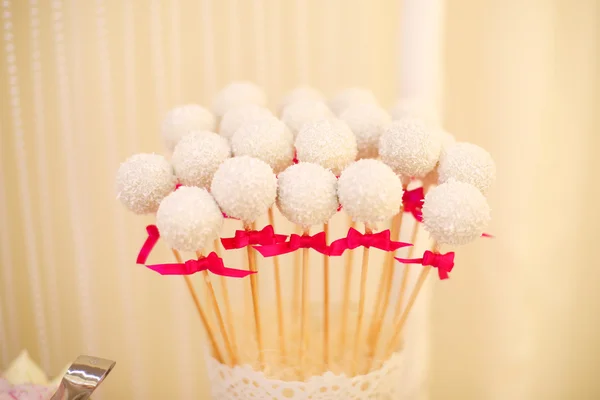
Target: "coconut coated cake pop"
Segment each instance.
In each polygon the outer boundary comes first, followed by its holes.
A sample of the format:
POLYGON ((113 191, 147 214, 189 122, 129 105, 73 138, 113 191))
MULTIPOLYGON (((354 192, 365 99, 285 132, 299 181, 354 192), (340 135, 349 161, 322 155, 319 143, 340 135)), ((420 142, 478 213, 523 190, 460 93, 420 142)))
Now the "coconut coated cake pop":
POLYGON ((306 227, 314 225, 327 223, 332 216, 336 213, 339 205, 337 194, 337 179, 332 172, 316 164, 302 162, 288 168, 278 176, 277 205, 282 214, 293 223, 306 227))
POLYGON ((189 104, 172 109, 166 116, 162 123, 161 129, 164 142, 168 150, 172 151, 181 138, 192 131, 214 131, 216 126, 216 120, 213 114, 208 110, 198 105, 193 104, 189 104))
POLYGON ((445 149, 440 160, 438 168, 439 181, 443 183, 451 179, 455 179, 462 182, 468 183, 476 187, 484 194, 487 192, 495 180, 496 170, 495 164, 490 154, 482 148, 473 144, 464 142, 457 143, 445 149))
POLYGON ((268 118, 273 116, 272 112, 267 108, 253 104, 250 104, 242 106, 231 109, 224 114, 220 123, 219 132, 223 137, 230 139, 238 129, 246 124, 256 121, 268 118))
POLYGON ((289 128, 295 137, 304 125, 311 122, 334 117, 333 113, 325 103, 321 101, 309 100, 300 100, 290 104, 284 108, 281 114, 281 119, 289 128))
POLYGON ((237 107, 252 104, 262 106, 266 106, 267 100, 264 90, 252 82, 242 81, 232 82, 221 90, 216 96, 214 100, 212 109, 216 116, 223 117, 226 112, 237 107))
POLYGON ((276 175, 292 164, 294 155, 293 136, 285 124, 274 117, 264 119, 247 124, 239 128, 232 137, 231 142, 233 152, 236 157, 243 156, 250 156, 261 160, 269 164, 276 175))
POLYGON ((327 119, 305 124, 296 137, 295 145, 297 153, 298 160, 318 164, 332 171, 337 177, 344 168, 356 159, 357 149, 356 138, 345 122, 335 119, 327 119))
POLYGON ((340 115, 340 119, 346 122, 356 137, 358 149, 358 153, 357 158, 378 158, 379 139, 383 131, 391 122, 391 118, 386 111, 375 103, 357 103, 351 105, 340 115))
POLYGON ((438 244, 464 245, 480 237, 490 220, 490 209, 485 198, 478 189, 470 184, 454 180, 450 180, 433 188, 426 194, 422 210, 424 227, 438 244))
POLYGON ((171 161, 177 177, 180 183, 186 186, 194 186, 206 188, 210 187, 213 176, 219 165, 232 155, 229 144, 227 140, 216 133, 204 131, 202 132, 193 132, 183 137, 174 150, 171 161))
POLYGON ((211 192, 222 210, 230 217, 237 218, 245 222, 252 222, 268 211, 275 201, 277 192, 277 179, 271 167, 266 163, 258 159, 247 156, 229 158, 220 165, 213 178, 211 186, 211 192))
POLYGON ((217 238, 223 223, 223 216, 215 200, 205 189, 194 187, 188 187, 184 186, 173 192, 162 201, 158 210, 156 218, 157 226, 162 237, 172 248, 182 251, 201 251, 212 239, 217 238))
POLYGON ((117 196, 127 209, 137 214, 146 214, 156 212, 160 203, 167 195, 173 191, 176 185, 176 179, 171 165, 163 156, 154 154, 137 154, 130 157, 124 162, 119 167, 116 178, 117 196))
POLYGON ((370 159, 363 159, 353 163, 344 169, 338 181, 338 194, 340 203, 354 221, 361 222, 372 226, 391 217, 399 212, 402 203, 403 189, 400 179, 389 166, 378 160, 370 159))
POLYGON ((403 119, 394 122, 386 128, 381 136, 379 144, 379 153, 382 161, 388 165, 398 174, 404 177, 415 177, 419 178, 423 177, 433 170, 439 159, 441 148, 441 137, 419 120, 415 119, 403 119))

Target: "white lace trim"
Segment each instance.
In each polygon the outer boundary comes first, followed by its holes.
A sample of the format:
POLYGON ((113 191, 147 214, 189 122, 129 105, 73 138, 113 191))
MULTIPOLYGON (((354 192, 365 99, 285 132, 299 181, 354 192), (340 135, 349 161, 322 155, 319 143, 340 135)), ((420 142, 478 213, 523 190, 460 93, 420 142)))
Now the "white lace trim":
POLYGON ((309 377, 305 382, 295 381, 286 381, 267 377, 263 372, 254 370, 251 366, 245 365, 232 367, 222 364, 212 357, 207 355, 207 363, 213 399, 224 400, 248 400, 252 399, 285 400, 337 400, 341 399, 348 400, 376 399, 387 400, 402 400, 414 398, 420 384, 411 379, 414 375, 407 371, 404 352, 394 353, 379 369, 364 375, 349 377, 344 374, 335 374, 329 371, 321 375, 309 377))

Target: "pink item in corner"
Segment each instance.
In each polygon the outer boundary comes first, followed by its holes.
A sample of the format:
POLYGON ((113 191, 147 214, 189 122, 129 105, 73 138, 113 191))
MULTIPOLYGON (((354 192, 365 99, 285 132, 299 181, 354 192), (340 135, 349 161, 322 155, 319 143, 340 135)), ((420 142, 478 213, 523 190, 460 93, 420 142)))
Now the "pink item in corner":
POLYGON ((4 379, 0 378, 0 400, 49 400, 53 393, 51 389, 45 386, 28 384, 13 385, 4 379))

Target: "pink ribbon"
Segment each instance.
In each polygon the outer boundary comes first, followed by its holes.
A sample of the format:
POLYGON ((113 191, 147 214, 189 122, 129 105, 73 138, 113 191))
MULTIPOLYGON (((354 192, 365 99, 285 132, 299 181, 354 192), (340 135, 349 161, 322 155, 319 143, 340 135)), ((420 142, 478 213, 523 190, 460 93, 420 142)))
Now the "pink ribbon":
POLYGON ((249 230, 236 230, 234 237, 230 238, 221 238, 221 242, 226 250, 243 248, 250 245, 258 245, 265 246, 285 242, 287 235, 275 234, 272 226, 267 224, 261 231, 249 230))
POLYGON ((330 245, 330 255, 334 256, 338 256, 348 249, 354 249, 361 246, 369 248, 370 247, 374 247, 386 251, 393 251, 403 247, 412 246, 412 244, 393 241, 390 238, 390 230, 385 230, 378 233, 369 233, 363 234, 353 228, 350 228, 346 238, 342 238, 335 241, 330 245))
POLYGON ((148 237, 142 247, 137 257, 136 264, 145 264, 147 259, 160 237, 160 234, 157 227, 154 225, 149 225, 145 228, 148 234, 148 237))
POLYGON ((404 191, 402 199, 403 205, 403 211, 411 213, 417 222, 422 222, 422 209, 424 198, 424 190, 422 186, 418 188, 404 191))
POLYGON ((145 265, 150 269, 155 271, 163 275, 188 275, 207 270, 216 275, 235 278, 242 278, 254 273, 253 271, 233 269, 225 267, 223 261, 215 252, 211 252, 208 256, 201 258, 188 260, 183 263, 171 263, 165 264, 145 265))
POLYGON ((402 263, 409 264, 420 264, 424 266, 431 266, 437 268, 439 277, 442 280, 449 278, 449 274, 452 270, 454 266, 454 258, 455 252, 450 252, 445 254, 435 253, 428 250, 424 252, 424 253, 422 258, 411 259, 407 259, 395 257, 396 260, 402 263))
POLYGON ((291 234, 289 241, 272 245, 260 246, 254 246, 255 249, 260 252, 261 255, 265 257, 270 257, 289 253, 302 248, 310 248, 315 250, 324 255, 329 255, 328 247, 326 241, 326 236, 325 232, 321 232, 312 236, 306 235, 301 236, 296 234, 291 234))

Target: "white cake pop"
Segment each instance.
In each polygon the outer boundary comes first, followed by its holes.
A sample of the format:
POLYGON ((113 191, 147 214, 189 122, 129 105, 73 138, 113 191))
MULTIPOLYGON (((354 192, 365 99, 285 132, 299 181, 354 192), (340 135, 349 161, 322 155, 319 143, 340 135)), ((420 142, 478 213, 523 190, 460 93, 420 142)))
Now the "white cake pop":
POLYGON ((236 131, 231 140, 231 144, 233 153, 236 157, 243 156, 250 156, 261 160, 270 165, 276 175, 292 164, 294 156, 293 136, 285 124, 274 117, 269 118, 252 122, 241 127, 236 131))
POLYGON ((423 223, 425 228, 436 242, 440 244, 459 245, 466 244, 480 237, 490 220, 490 209, 485 198, 477 188, 467 183, 459 182, 455 180, 451 180, 433 188, 426 194, 422 210, 423 214, 423 223))
POLYGON ((188 133, 194 131, 214 131, 216 127, 216 120, 214 115, 208 110, 198 105, 193 104, 189 104, 172 109, 166 116, 163 121, 161 129, 164 141, 166 146, 169 151, 173 150, 180 139, 188 133))
POLYGON ((357 159, 368 158, 378 158, 379 139, 383 131, 391 122, 391 118, 385 110, 375 103, 357 103, 351 105, 340 115, 340 119, 346 122, 356 137, 358 150, 357 159))
POLYGON ((403 98, 398 100, 390 110, 390 114, 393 120, 396 120, 408 118, 413 118, 420 119, 429 124, 435 125, 439 125, 439 118, 437 117, 436 108, 432 104, 428 104, 423 100, 415 98, 403 98))
POLYGON ((294 89, 286 94, 281 101, 279 107, 280 113, 289 105, 298 101, 325 101, 325 96, 321 92, 314 88, 306 86, 302 86, 294 89))
POLYGON ((489 153, 482 148, 473 144, 464 142, 457 143, 445 149, 441 156, 438 168, 439 181, 443 183, 451 179, 455 179, 459 181, 468 183, 476 187, 484 194, 488 191, 495 179, 496 170, 494 161, 489 153))
MULTIPOLYGON (((436 129, 435 131, 440 137, 442 145, 440 155, 440 161, 443 156, 445 149, 454 144, 456 141, 453 135, 442 129, 436 129)), ((435 168, 426 175, 422 180, 423 186, 427 188, 438 183, 439 179, 438 171, 439 167, 439 162, 435 168)))
POLYGON ((297 153, 297 157, 299 161, 310 162, 318 164, 330 170, 338 176, 344 168, 356 159, 357 149, 356 138, 345 122, 335 119, 327 119, 305 124, 299 133, 296 138, 295 145, 297 153))
POLYGON ((321 101, 309 100, 300 100, 286 106, 281 113, 281 119, 289 128, 295 137, 301 129, 306 123, 314 122, 320 120, 334 117, 333 113, 325 103, 321 101))
POLYGON ((210 187, 213 176, 219 165, 231 156, 231 152, 228 140, 213 132, 201 131, 203 132, 193 132, 183 137, 174 150, 171 161, 177 177, 182 185, 189 186, 194 186, 206 188, 210 187))
POLYGON ((344 169, 338 181, 338 196, 343 208, 354 221, 361 222, 372 226, 393 216, 398 213, 402 203, 403 189, 400 179, 389 166, 378 160, 370 159, 363 159, 353 163, 344 169))
POLYGON ((245 222, 252 222, 268 211, 275 201, 277 189, 277 179, 270 166, 261 160, 247 156, 229 158, 220 166, 214 176, 211 186, 211 192, 221 208, 228 216, 239 219, 245 222))
POLYGON ((176 188, 176 179, 171 165, 163 156, 154 154, 137 154, 130 157, 120 165, 116 177, 117 197, 129 210, 137 214, 143 214, 154 213, 158 208, 161 201, 176 188))
POLYGON ((319 224, 327 223, 332 216, 336 213, 339 205, 337 194, 337 180, 333 173, 316 164, 303 162, 289 167, 278 176, 277 204, 282 214, 293 223, 306 227, 319 224))
POLYGON ((254 104, 261 106, 266 106, 267 100, 264 90, 252 82, 242 81, 232 82, 221 90, 215 97, 212 110, 219 117, 223 117, 226 112, 234 108, 245 105, 254 104))
POLYGON ((329 102, 329 107, 334 113, 334 114, 339 116, 349 105, 360 103, 378 103, 373 93, 367 89, 359 88, 348 88, 337 93, 329 102))
POLYGON ((202 251, 211 240, 217 237, 223 223, 223 216, 216 202, 206 189, 183 186, 165 198, 161 203, 156 216, 156 222, 161 236, 172 248, 182 251, 202 251))
POLYGON ((419 120, 415 119, 403 119, 394 122, 386 128, 381 136, 379 146, 379 153, 381 160, 387 164, 398 174, 404 177, 423 177, 433 170, 439 159, 441 148, 441 137, 419 120))
POLYGON ((229 110, 223 116, 219 128, 219 133, 224 137, 230 139, 238 129, 246 124, 259 120, 265 119, 273 116, 272 112, 267 108, 253 104, 243 105, 229 110))

